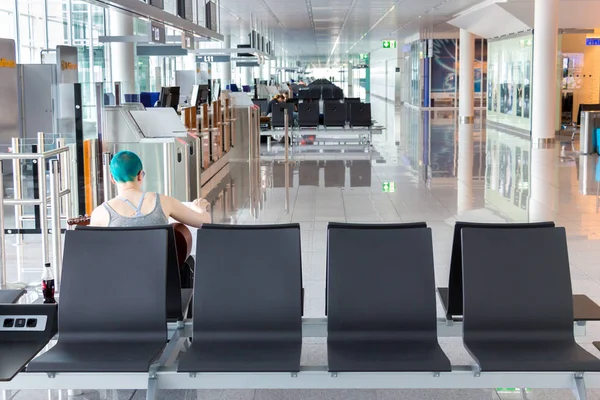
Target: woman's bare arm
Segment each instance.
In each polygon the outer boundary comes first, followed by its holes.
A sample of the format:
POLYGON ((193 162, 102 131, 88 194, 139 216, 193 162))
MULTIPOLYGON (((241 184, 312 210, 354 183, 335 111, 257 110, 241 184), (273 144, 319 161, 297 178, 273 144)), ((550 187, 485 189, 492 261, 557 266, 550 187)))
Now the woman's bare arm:
POLYGON ((208 211, 199 207, 195 207, 195 209, 188 207, 176 199, 166 196, 161 196, 161 202, 166 215, 186 225, 199 228, 206 223, 211 223, 211 217, 208 211))
POLYGON ((103 206, 98 206, 92 213, 90 221, 90 226, 103 227, 107 227, 109 223, 109 219, 110 217, 107 211, 103 206))

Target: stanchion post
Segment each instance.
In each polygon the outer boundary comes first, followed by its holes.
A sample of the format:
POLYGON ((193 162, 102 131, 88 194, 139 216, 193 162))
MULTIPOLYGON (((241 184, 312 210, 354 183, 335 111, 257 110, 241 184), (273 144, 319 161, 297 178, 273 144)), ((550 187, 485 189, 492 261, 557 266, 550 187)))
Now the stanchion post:
POLYGON ((288 109, 284 109, 284 113, 285 141, 285 166, 284 170, 285 176, 285 188, 286 192, 285 207, 287 214, 290 210, 289 193, 289 183, 290 185, 289 178, 289 130, 288 132, 289 116, 287 110, 288 109))
POLYGON ((110 162, 112 157, 111 153, 107 152, 102 152, 102 166, 103 174, 105 178, 103 182, 104 199, 105 203, 111 200, 111 190, 110 183, 111 185, 110 174, 110 162))
POLYGON ((60 206, 60 178, 59 173, 58 160, 51 160, 50 165, 50 197, 51 213, 52 235, 52 245, 53 249, 52 254, 52 262, 54 267, 56 283, 56 287, 59 288, 62 268, 61 227, 60 206))
MULTIPOLYGON (((18 200, 22 199, 22 192, 21 161, 18 159, 13 159, 12 163, 13 165, 13 178, 14 198, 18 200)), ((21 230, 23 227, 22 219, 23 213, 23 207, 20 205, 15 205, 14 209, 16 228, 21 230)), ((20 138, 11 138, 11 149, 14 154, 20 153, 20 138)), ((16 236, 16 244, 22 244, 23 235, 19 233, 16 236)))
POLYGON ((6 239, 4 221, 5 221, 4 214, 4 192, 3 169, 3 163, 0 159, 0 248, 1 254, 0 277, 0 287, 5 288, 7 284, 6 259, 6 239))
MULTIPOLYGON (((47 199, 46 170, 45 165, 46 161, 44 157, 40 157, 36 160, 38 169, 38 180, 40 203, 40 223, 42 238, 41 244, 42 248, 43 263, 45 264, 49 262, 48 235, 48 222, 47 199)), ((45 151, 44 137, 44 133, 40 132, 38 134, 38 144, 37 148, 38 154, 42 155, 45 151)))

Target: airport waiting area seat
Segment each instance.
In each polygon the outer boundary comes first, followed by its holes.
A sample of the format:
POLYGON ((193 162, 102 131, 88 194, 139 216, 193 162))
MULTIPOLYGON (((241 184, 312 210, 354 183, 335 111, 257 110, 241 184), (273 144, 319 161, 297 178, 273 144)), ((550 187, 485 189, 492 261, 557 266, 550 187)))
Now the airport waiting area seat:
POLYGON ((323 123, 325 127, 344 127, 346 124, 346 110, 344 104, 337 100, 324 101, 323 112, 323 123))
POLYGON ((300 368, 300 359, 302 343, 302 283, 300 233, 300 224, 271 226, 248 226, 206 225, 197 233, 197 254, 202 257, 195 275, 195 289, 193 313, 193 341, 191 347, 180 359, 178 371, 194 373, 199 372, 298 372, 300 368), (230 251, 231 243, 236 243, 236 252, 230 251), (269 243, 270 251, 265 251, 264 243, 269 243))
POLYGON ((544 372, 567 371, 579 372, 590 371, 600 371, 600 361, 577 344, 574 339, 572 294, 566 235, 565 228, 542 227, 535 229, 497 229, 463 228, 462 233, 462 247, 464 298, 463 342, 466 348, 476 361, 480 371, 521 372, 539 371, 544 372))
POLYGON ((277 103, 273 105, 271 123, 273 128, 284 128, 285 126, 284 112, 287 111, 288 115, 288 127, 291 128, 293 127, 293 117, 294 103, 277 103))
MULTIPOLYGON (((437 290, 439 294, 441 302, 449 320, 461 320, 463 316, 463 268, 462 249, 463 245, 461 232, 464 228, 479 229, 497 229, 502 230, 525 229, 534 229, 555 227, 554 222, 516 223, 483 223, 459 221, 455 223, 452 246, 448 287, 438 287, 437 290)), ((587 296, 579 294, 573 295, 574 315, 574 321, 600 321, 600 307, 587 296)))
POLYGON ((142 231, 164 230, 167 234, 167 245, 166 296, 167 318, 168 322, 172 322, 181 321, 186 318, 191 304, 193 293, 192 285, 187 285, 190 287, 182 287, 182 279, 181 272, 183 268, 194 267, 195 260, 188 259, 185 266, 179 265, 179 258, 174 227, 171 225, 165 225, 161 226, 123 227, 99 227, 83 226, 77 227, 77 230, 90 230, 112 232, 119 232, 142 231))
POLYGON ((56 345, 47 352, 33 360, 27 367, 28 372, 58 373, 63 372, 148 372, 151 364, 160 354, 167 342, 166 307, 167 232, 162 230, 111 231, 95 230, 66 231, 61 288, 60 309, 58 319, 60 336, 56 345))
POLYGON ((304 102, 298 104, 298 122, 300 127, 305 127, 309 128, 318 127, 319 123, 319 102, 304 102))
POLYGON ((433 254, 431 229, 422 224, 388 225, 362 225, 330 223, 328 227, 327 285, 328 341, 329 372, 395 372, 400 371, 423 372, 435 372, 450 371, 452 365, 438 343, 437 331, 433 254))
POLYGON ((22 290, 18 289, 16 290, 9 289, 5 289, 7 290, 0 290, 0 304, 13 304, 18 302, 22 296, 26 294, 26 290, 22 290))
POLYGON ((371 108, 371 104, 367 103, 362 103, 350 103, 348 110, 350 114, 347 118, 351 127, 369 127, 372 125, 371 108))
POLYGON ((57 313, 58 309, 56 304, 0 304, 0 323, 2 328, 0 332, 0 382, 9 381, 17 375, 29 361, 33 359, 48 343, 57 332, 57 313))

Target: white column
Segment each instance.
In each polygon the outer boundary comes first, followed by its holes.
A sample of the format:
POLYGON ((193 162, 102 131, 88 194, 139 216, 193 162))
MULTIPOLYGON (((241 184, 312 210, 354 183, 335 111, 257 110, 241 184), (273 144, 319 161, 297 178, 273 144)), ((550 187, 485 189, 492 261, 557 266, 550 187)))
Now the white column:
MULTIPOLYGON (((136 51, 134 43, 111 43, 111 58, 112 78, 113 82, 122 82, 121 90, 123 94, 133 93, 137 93, 137 85, 135 79, 135 53, 136 51)), ((133 17, 127 15, 116 11, 110 11, 110 29, 109 31, 111 36, 133 36, 133 17)))
MULTIPOLYGON (((221 83, 223 88, 232 83, 231 64, 231 62, 228 63, 225 63, 220 66, 222 69, 222 75, 221 77, 222 81, 221 83)), ((225 35, 223 44, 223 48, 228 49, 232 47, 231 44, 231 36, 229 35, 225 35)))
POLYGON ((530 169, 531 177, 529 207, 529 222, 536 222, 553 221, 555 218, 555 210, 557 206, 559 189, 556 162, 558 158, 557 148, 553 145, 545 146, 539 146, 534 143, 531 150, 531 165, 530 169))
POLYGON ((531 95, 532 99, 532 136, 533 142, 552 142, 555 137, 556 97, 557 73, 557 51, 558 29, 558 0, 535 0, 534 33, 533 80, 531 95))
POLYGON ((349 61, 347 65, 347 73, 346 77, 347 81, 347 86, 348 90, 346 96, 347 97, 354 97, 353 92, 354 94, 353 83, 353 63, 349 61))
POLYGON ((459 122, 464 123, 473 124, 474 116, 474 36, 466 30, 460 29, 459 56, 459 122))
POLYGON ((457 215, 460 216, 473 209, 473 173, 474 151, 473 134, 474 128, 474 124, 459 124, 459 147, 458 151, 457 186, 457 215))

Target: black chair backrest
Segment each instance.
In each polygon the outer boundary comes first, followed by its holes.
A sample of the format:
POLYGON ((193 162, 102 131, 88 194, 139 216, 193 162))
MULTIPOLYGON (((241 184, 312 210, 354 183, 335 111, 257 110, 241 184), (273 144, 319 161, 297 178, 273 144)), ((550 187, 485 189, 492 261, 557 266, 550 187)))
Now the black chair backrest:
POLYGON ((276 335, 297 339, 301 334, 302 300, 302 283, 300 229, 299 224, 265 226, 257 225, 249 226, 208 225, 197 231, 197 253, 203 262, 198 262, 195 274, 193 315, 194 325, 194 342, 206 340, 229 338, 233 341, 250 337, 254 340, 271 339, 276 335), (236 243, 236 251, 231 251, 231 243, 236 243), (265 251, 264 247, 267 242, 271 250, 265 251))
POLYGON ((115 232, 148 231, 159 230, 167 232, 167 241, 166 245, 167 253, 166 276, 166 298, 167 316, 169 320, 177 319, 178 320, 184 318, 182 306, 181 283, 180 269, 178 263, 177 247, 175 243, 175 234, 172 225, 165 225, 163 226, 118 227, 77 227, 77 230, 89 230, 115 232))
POLYGON ((285 127, 284 113, 286 109, 288 113, 288 126, 291 127, 293 126, 293 112, 294 104, 290 103, 277 103, 273 105, 272 116, 272 127, 285 127))
POLYGON ((327 127, 338 127, 345 126, 346 120, 346 112, 345 105, 339 101, 336 100, 324 101, 323 115, 324 117, 324 125, 327 127))
POLYGON ((59 330, 61 342, 110 341, 167 341, 166 291, 167 247, 168 234, 166 230, 154 230, 114 231, 91 229, 78 229, 66 232, 65 239, 59 311, 59 330))
POLYGON ((332 86, 323 86, 322 91, 322 96, 323 100, 333 100, 334 98, 334 87, 332 86))
POLYGON ((573 304, 566 235, 565 229, 548 227, 535 229, 499 229, 463 228, 462 233, 462 247, 464 294, 464 341, 495 339, 508 342, 512 340, 533 341, 546 340, 550 341, 573 340, 573 304))
MULTIPOLYGON (((427 228, 426 223, 389 224, 359 224, 329 223, 328 227, 326 277, 326 295, 325 314, 328 315, 330 294, 329 296, 330 262, 336 263, 357 252, 360 253, 360 247, 364 248, 364 243, 359 245, 359 248, 350 251, 350 247, 357 245, 356 238, 368 238, 369 233, 384 232, 381 236, 387 239, 388 235, 401 229, 414 229, 427 228), (342 240, 349 240, 345 245, 342 240), (349 250, 341 250, 342 247, 349 250)), ((364 256, 357 256, 357 259, 352 258, 352 263, 356 263, 358 259, 363 260, 364 256)), ((370 250, 363 254, 372 255, 370 250)), ((374 261, 370 261, 365 265, 370 265, 374 261)), ((371 295, 365 293, 365 297, 371 295)), ((386 266, 390 263, 386 261, 386 266)))
POLYGON ((371 103, 349 103, 349 109, 350 115, 348 118, 350 125, 354 127, 368 127, 372 125, 371 110, 371 103))
POLYGON ((462 248, 463 246, 461 232, 463 228, 508 230, 521 229, 536 229, 556 226, 553 222, 527 223, 485 223, 459 222, 455 223, 451 255, 448 294, 448 306, 447 315, 449 318, 453 316, 463 316, 463 285, 462 278, 463 274, 462 267, 463 263, 462 256, 462 248))
POLYGON ((334 86, 333 89, 333 99, 340 100, 342 100, 344 97, 343 90, 340 88, 336 86, 334 86))
POLYGON ((346 98, 345 97, 344 102, 346 106, 346 118, 347 122, 350 122, 350 114, 351 116, 350 110, 351 104, 356 103, 360 103, 360 98, 346 98))
POLYGON ((306 100, 311 98, 310 93, 310 89, 306 88, 307 89, 303 89, 299 90, 298 97, 298 98, 302 100, 306 100))
POLYGON ((315 127, 319 125, 319 106, 318 102, 307 102, 298 104, 298 122, 301 127, 315 127))
POLYGON ((316 86, 318 87, 311 87, 310 90, 310 98, 313 100, 317 100, 321 99, 322 94, 322 90, 321 86, 316 86))
POLYGON ((330 223, 328 229, 327 273, 328 337, 334 340, 346 337, 358 341, 357 335, 362 335, 365 340, 409 339, 418 335, 420 339, 437 339, 436 306, 432 238, 431 229, 424 224, 359 225, 330 223))

